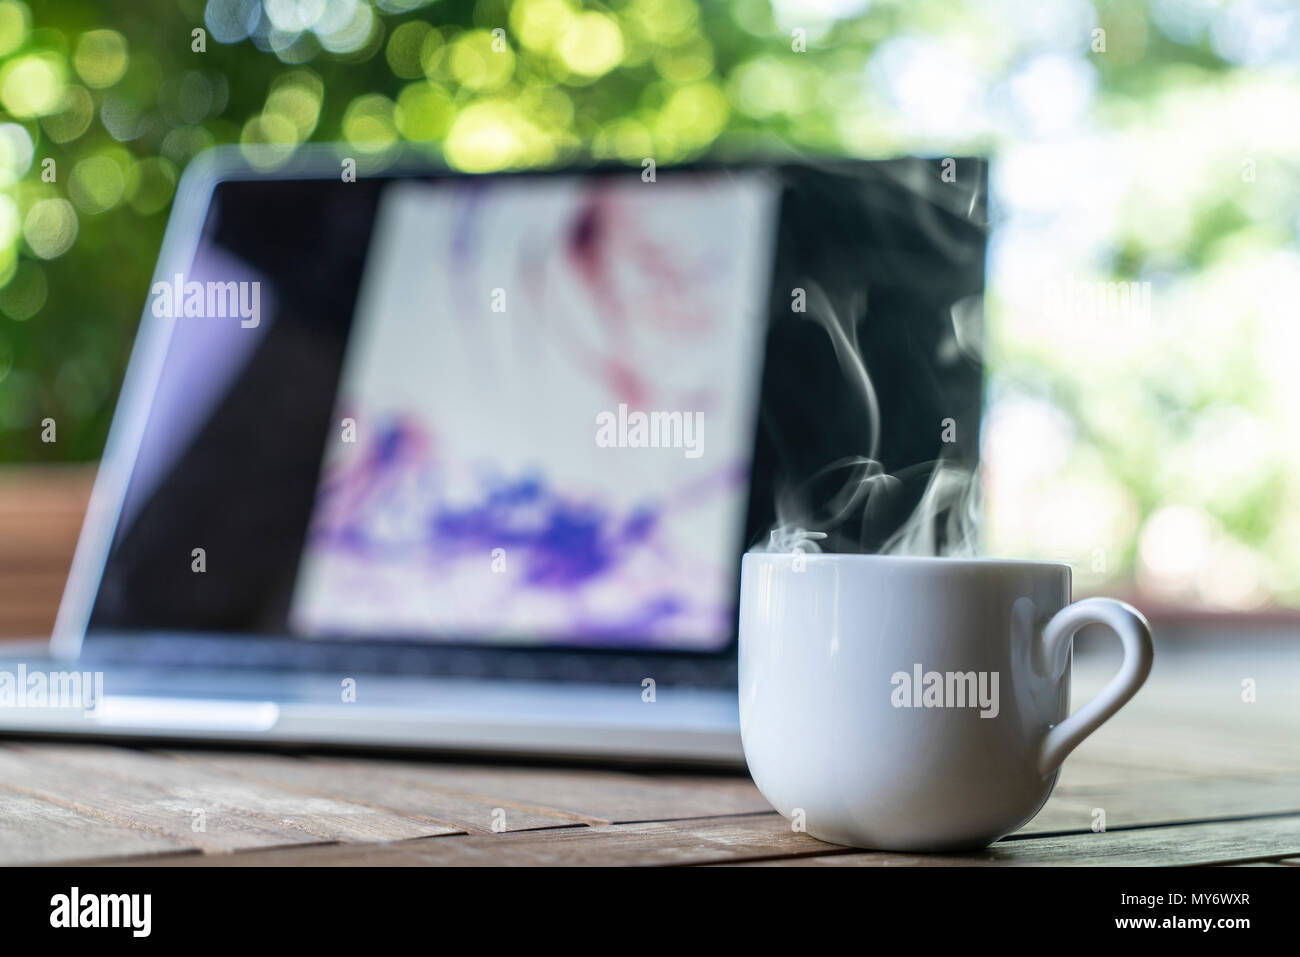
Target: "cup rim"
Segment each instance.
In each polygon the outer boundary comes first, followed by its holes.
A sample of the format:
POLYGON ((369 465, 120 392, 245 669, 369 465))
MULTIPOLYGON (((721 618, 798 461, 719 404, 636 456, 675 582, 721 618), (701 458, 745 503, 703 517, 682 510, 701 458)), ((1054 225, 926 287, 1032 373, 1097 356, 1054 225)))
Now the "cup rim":
MULTIPOLYGON (((923 556, 825 552, 810 552, 803 553, 803 560, 807 562, 820 562, 832 560, 851 563, 900 563, 929 564, 946 566, 967 565, 984 567, 1017 566, 1051 567, 1073 569, 1069 562, 1053 560, 1023 559, 982 556, 923 556)), ((743 555, 742 561, 766 559, 793 559, 796 554, 794 550, 778 552, 750 550, 743 555)))

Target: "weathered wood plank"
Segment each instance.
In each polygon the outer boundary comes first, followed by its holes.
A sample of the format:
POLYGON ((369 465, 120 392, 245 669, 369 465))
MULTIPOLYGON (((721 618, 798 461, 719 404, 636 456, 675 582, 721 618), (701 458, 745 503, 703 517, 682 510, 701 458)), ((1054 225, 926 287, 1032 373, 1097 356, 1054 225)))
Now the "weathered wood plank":
POLYGON ((594 822, 577 815, 539 810, 525 805, 438 786, 416 775, 402 773, 401 767, 382 761, 323 761, 287 758, 275 755, 186 751, 166 753, 187 764, 215 769, 235 777, 267 783, 314 796, 340 798, 402 815, 417 815, 425 819, 439 821, 456 830, 474 833, 554 827, 567 827, 594 822))
MULTIPOLYGON (((1093 742, 1085 742, 1080 751, 1085 760, 1095 756, 1110 765, 1124 767, 1130 774, 1150 778, 1161 773, 1185 778, 1242 776, 1293 773, 1300 769, 1294 735, 1300 735, 1300 728, 1293 718, 1288 726, 1294 737, 1287 741, 1278 736, 1276 726, 1266 732, 1253 726, 1242 726, 1228 730, 1144 725, 1126 735, 1121 733, 1127 726, 1120 726, 1093 742)), ((1065 769, 1069 770, 1071 758, 1067 758, 1065 769)), ((1166 717, 1172 725, 1177 719, 1166 717)), ((1097 734, 1107 731, 1104 726, 1097 734)))
POLYGON ((1104 811, 1104 825, 1107 829, 1289 813, 1300 814, 1300 774, 1287 775, 1154 781, 1135 780, 1126 784, 1101 786, 1059 785, 1039 815, 1017 833, 1092 831, 1096 808, 1104 811))
MULTIPOLYGON (((1069 779, 1072 762, 1095 759, 1128 768, 1131 774, 1147 777, 1163 774, 1221 777, 1300 772, 1300 647, 1293 643, 1225 641, 1189 650, 1169 643, 1160 647, 1150 680, 1137 696, 1087 740, 1066 763, 1063 784, 1069 779)), ((1072 696, 1076 706, 1091 697, 1110 676, 1112 666, 1097 661, 1076 669, 1072 696)))
POLYGON ((1085 741, 1079 749, 1067 758, 1058 781, 1057 788, 1109 786, 1126 786, 1138 781, 1153 782, 1177 782, 1184 783, 1215 772, 1195 773, 1185 770, 1174 770, 1118 760, 1108 760, 1109 756, 1102 746, 1085 741))
POLYGON ((281 845, 341 841, 378 841, 457 832, 457 828, 435 821, 399 815, 339 799, 314 796, 196 768, 165 757, 121 748, 63 745, 10 745, 0 748, 0 779, 17 783, 25 793, 106 818, 123 826, 133 826, 212 852, 281 845))
POLYGON ((87 811, 44 800, 22 792, 7 784, 0 784, 0 866, 56 863, 83 859, 166 853, 194 852, 193 844, 102 817, 87 811))
POLYGON ((643 774, 604 769, 467 764, 413 761, 360 761, 353 759, 319 758, 321 768, 352 768, 366 774, 381 774, 436 789, 474 795, 492 805, 530 809, 542 813, 562 815, 581 822, 593 824, 658 820, 770 811, 770 807, 747 776, 702 775, 697 777, 643 774))

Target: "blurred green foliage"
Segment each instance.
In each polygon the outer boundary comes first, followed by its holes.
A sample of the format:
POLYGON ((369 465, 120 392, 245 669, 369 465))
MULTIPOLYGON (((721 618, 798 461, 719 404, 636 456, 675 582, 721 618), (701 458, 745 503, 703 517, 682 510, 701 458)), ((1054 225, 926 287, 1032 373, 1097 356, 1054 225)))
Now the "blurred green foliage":
POLYGON ((404 144, 466 171, 602 158, 670 162, 713 150, 762 153, 782 149, 854 155, 993 153, 996 215, 987 312, 992 405, 985 437, 990 543, 995 550, 1070 559, 1091 586, 1130 582, 1173 599, 1247 608, 1275 597, 1300 602, 1300 459, 1286 418, 1296 402, 1300 124, 1300 8, 1283 0, 802 0, 608 0, 484 0, 0 0, 0 461, 90 460, 99 455, 177 180, 192 156, 218 142, 269 145, 276 163, 305 141, 347 141, 374 169, 404 144), (1149 284, 1149 309, 1097 308, 1071 294, 1117 283, 1149 284), (44 419, 57 421, 58 442, 41 441, 44 419))

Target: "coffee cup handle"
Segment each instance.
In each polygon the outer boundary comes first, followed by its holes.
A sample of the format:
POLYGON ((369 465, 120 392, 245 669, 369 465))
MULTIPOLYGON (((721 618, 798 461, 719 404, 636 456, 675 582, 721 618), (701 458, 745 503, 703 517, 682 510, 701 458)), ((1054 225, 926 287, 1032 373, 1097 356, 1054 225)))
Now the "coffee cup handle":
POLYGON ((1100 693, 1047 732, 1039 752, 1039 771, 1045 775, 1052 773, 1079 744, 1130 700, 1147 678, 1153 662, 1153 649, 1149 625, 1141 613, 1125 602, 1107 598, 1087 598, 1069 605, 1053 616, 1044 627, 1039 646, 1050 674, 1058 676, 1063 674, 1075 633, 1084 625, 1101 624, 1110 628, 1122 641, 1124 658, 1119 670, 1100 693))

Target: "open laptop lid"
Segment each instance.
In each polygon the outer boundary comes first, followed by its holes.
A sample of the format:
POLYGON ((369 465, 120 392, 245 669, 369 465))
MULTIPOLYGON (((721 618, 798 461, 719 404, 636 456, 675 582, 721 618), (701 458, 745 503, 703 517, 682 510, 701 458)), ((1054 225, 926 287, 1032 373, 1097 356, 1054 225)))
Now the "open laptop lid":
POLYGON ((312 152, 267 177, 235 151, 217 151, 192 165, 178 195, 56 629, 55 651, 137 654, 162 642, 181 657, 314 668, 345 653, 366 669, 522 673, 547 660, 577 678, 618 663, 634 677, 647 655, 724 675, 734 654, 737 556, 772 528, 777 494, 845 456, 860 455, 872 423, 823 328, 807 321, 807 296, 837 311, 857 332, 876 387, 883 466, 917 479, 864 536, 886 537, 925 486, 917 467, 941 454, 973 462, 981 376, 977 359, 957 341, 952 307, 979 299, 983 281, 985 165, 962 159, 953 178, 938 161, 709 165, 658 169, 653 179, 626 168, 467 176, 411 165, 351 180, 331 152, 312 152), (956 448, 942 446, 939 421, 962 419, 956 448))

